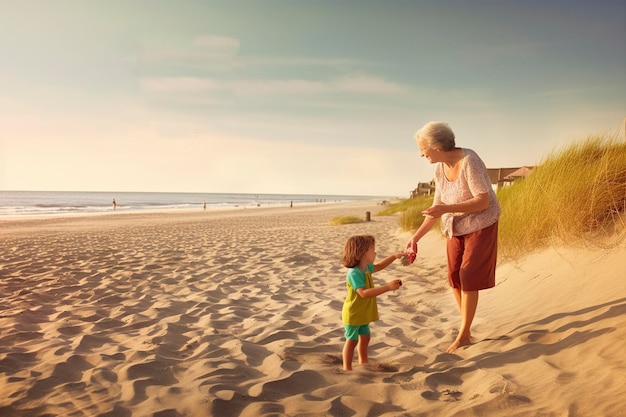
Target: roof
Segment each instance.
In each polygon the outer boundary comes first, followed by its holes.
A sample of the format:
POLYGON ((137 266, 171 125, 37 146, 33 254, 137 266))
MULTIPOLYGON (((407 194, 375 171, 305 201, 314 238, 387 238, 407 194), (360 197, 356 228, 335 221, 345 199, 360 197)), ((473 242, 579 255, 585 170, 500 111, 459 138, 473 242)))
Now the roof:
POLYGON ((526 177, 532 171, 534 167, 524 166, 520 168, 509 174, 505 177, 504 176, 504 180, 508 181, 512 181, 518 178, 526 177))
POLYGON ((519 167, 512 168, 488 168, 488 174, 490 178, 492 184, 497 184, 503 182, 505 177, 519 169, 519 167))

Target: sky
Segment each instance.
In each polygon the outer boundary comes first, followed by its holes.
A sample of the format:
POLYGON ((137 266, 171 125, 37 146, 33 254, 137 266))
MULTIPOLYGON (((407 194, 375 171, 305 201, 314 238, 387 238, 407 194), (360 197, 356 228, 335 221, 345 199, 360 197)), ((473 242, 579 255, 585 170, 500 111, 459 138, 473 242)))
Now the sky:
POLYGON ((431 181, 435 167, 421 157, 413 135, 428 121, 445 121, 455 130, 457 146, 474 149, 489 168, 536 165, 552 153, 589 136, 623 131, 626 114, 626 1, 532 0, 517 1, 275 0, 173 1, 157 0, 0 0, 0 190, 125 191, 365 195, 407 197, 417 183, 431 181))

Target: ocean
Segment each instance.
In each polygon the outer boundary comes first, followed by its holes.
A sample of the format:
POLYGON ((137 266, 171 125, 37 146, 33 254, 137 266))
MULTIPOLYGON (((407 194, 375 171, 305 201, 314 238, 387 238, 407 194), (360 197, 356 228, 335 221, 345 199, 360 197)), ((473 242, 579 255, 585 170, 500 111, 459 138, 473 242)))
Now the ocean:
POLYGON ((214 208, 270 206, 283 206, 324 202, 336 202, 385 199, 390 197, 373 196, 286 194, 203 193, 132 192, 97 192, 25 191, 0 191, 0 218, 31 216, 63 216, 87 213, 101 213, 113 211, 113 200, 116 200, 116 211, 129 212, 152 210, 202 209, 205 201, 207 210, 214 208))

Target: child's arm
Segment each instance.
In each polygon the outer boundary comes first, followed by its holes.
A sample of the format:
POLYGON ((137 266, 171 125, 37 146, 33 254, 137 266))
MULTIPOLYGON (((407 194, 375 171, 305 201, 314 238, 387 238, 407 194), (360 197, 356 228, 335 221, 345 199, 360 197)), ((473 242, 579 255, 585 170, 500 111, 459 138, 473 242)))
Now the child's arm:
POLYGON ((384 259, 380 262, 374 265, 374 271, 372 272, 377 272, 383 270, 397 259, 401 258, 404 254, 404 252, 399 252, 394 254, 393 254, 384 259))
POLYGON ((365 287, 360 287, 355 291, 363 298, 377 297, 377 296, 389 291, 396 290, 402 285, 401 280, 397 279, 378 287, 370 288, 366 289, 365 287))

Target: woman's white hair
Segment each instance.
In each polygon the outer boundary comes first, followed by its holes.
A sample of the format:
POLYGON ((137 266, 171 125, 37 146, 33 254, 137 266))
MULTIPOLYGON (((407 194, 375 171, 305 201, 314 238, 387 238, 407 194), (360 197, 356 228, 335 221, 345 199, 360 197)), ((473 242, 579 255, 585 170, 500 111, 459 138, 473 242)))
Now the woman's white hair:
POLYGON ((431 121, 425 125, 416 133, 415 137, 416 141, 432 149, 448 151, 453 149, 456 147, 455 142, 455 134, 446 122, 435 122, 431 121))

